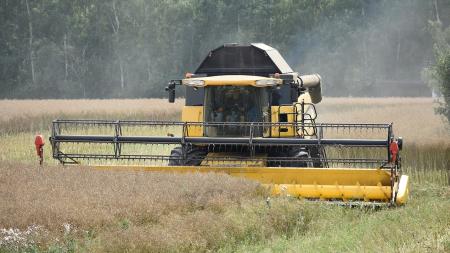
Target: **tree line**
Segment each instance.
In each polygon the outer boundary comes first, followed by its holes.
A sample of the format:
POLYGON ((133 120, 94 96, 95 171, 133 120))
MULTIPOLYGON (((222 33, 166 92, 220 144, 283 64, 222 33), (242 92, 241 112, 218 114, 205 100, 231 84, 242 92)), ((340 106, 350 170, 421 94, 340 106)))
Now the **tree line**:
POLYGON ((225 43, 234 42, 244 43, 263 42, 277 48, 294 69, 302 73, 319 72, 325 80, 324 95, 355 96, 370 96, 369 89, 385 89, 381 84, 386 81, 423 82, 424 70, 439 71, 435 64, 441 61, 433 46, 437 44, 438 37, 430 21, 439 23, 442 31, 449 25, 450 1, 446 0, 280 0, 219 0, 213 1, 201 0, 2 0, 0 6, 0 98, 100 98, 123 97, 165 97, 164 87, 169 79, 181 78, 185 72, 193 71, 209 51, 225 43))

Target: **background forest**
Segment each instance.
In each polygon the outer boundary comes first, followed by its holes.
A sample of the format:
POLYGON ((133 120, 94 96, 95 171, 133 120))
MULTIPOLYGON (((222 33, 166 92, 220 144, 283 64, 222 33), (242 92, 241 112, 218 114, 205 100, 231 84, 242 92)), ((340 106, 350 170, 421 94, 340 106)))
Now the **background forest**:
MULTIPOLYGON (((296 71, 303 73, 318 72, 324 79, 324 94, 330 96, 432 96, 425 80, 439 80, 436 64, 442 52, 448 52, 449 33, 444 28, 450 24, 450 0, 250 0, 246 1, 234 0, 131 0, 127 1, 101 0, 1 0, 0 8, 0 98, 100 98, 123 97, 161 97, 165 95, 164 88, 168 80, 182 77, 185 72, 193 71, 210 50, 228 42, 264 42, 278 49, 296 71)), ((445 75, 448 67, 441 69, 445 75)))

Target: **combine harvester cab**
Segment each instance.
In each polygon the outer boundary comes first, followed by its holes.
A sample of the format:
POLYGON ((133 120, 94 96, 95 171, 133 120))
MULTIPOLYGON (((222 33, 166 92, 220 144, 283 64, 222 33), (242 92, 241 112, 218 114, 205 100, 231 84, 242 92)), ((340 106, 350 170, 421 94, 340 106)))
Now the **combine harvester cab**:
POLYGON ((52 128, 51 144, 54 158, 65 164, 86 164, 101 169, 117 170, 128 169, 169 172, 218 172, 259 181, 270 189, 273 195, 287 195, 308 199, 334 201, 342 203, 368 203, 398 205, 406 203, 408 196, 408 176, 401 174, 400 152, 403 139, 394 137, 392 124, 351 124, 317 123, 315 105, 321 101, 321 79, 319 75, 300 75, 292 70, 278 51, 264 44, 257 43, 249 45, 228 44, 211 51, 193 74, 188 73, 184 79, 170 81, 168 86, 169 102, 174 102, 176 86, 184 86, 186 93, 186 104, 182 110, 181 122, 157 121, 64 120, 54 120, 52 128))

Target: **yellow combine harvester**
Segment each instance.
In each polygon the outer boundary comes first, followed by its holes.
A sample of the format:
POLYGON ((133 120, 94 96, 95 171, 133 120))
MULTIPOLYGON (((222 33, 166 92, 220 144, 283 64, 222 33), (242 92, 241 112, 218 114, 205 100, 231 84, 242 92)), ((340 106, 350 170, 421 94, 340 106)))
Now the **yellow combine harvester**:
POLYGON ((316 123, 316 110, 314 105, 321 101, 321 79, 319 75, 300 75, 290 68, 278 51, 264 44, 249 45, 228 44, 211 51, 193 74, 187 74, 185 79, 170 81, 168 86, 169 102, 174 102, 176 85, 185 87, 186 105, 182 108, 182 122, 156 121, 61 120, 54 120, 51 141, 54 158, 65 164, 89 164, 101 169, 132 169, 171 172, 221 172, 258 181, 269 187, 274 195, 284 194, 308 199, 327 200, 351 203, 357 202, 362 203, 405 204, 408 197, 408 176, 401 174, 400 151, 402 140, 393 136, 392 124, 338 124, 316 123))

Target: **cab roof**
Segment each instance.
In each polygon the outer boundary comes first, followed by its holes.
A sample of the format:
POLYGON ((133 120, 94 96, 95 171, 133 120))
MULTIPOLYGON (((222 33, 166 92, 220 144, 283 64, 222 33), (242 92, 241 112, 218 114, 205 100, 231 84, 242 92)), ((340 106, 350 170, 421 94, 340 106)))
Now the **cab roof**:
POLYGON ((211 51, 209 53, 194 73, 197 74, 210 76, 225 75, 251 75, 268 77, 270 75, 276 73, 284 74, 294 72, 277 50, 263 43, 254 43, 247 45, 233 43, 231 44, 226 44, 211 51))

